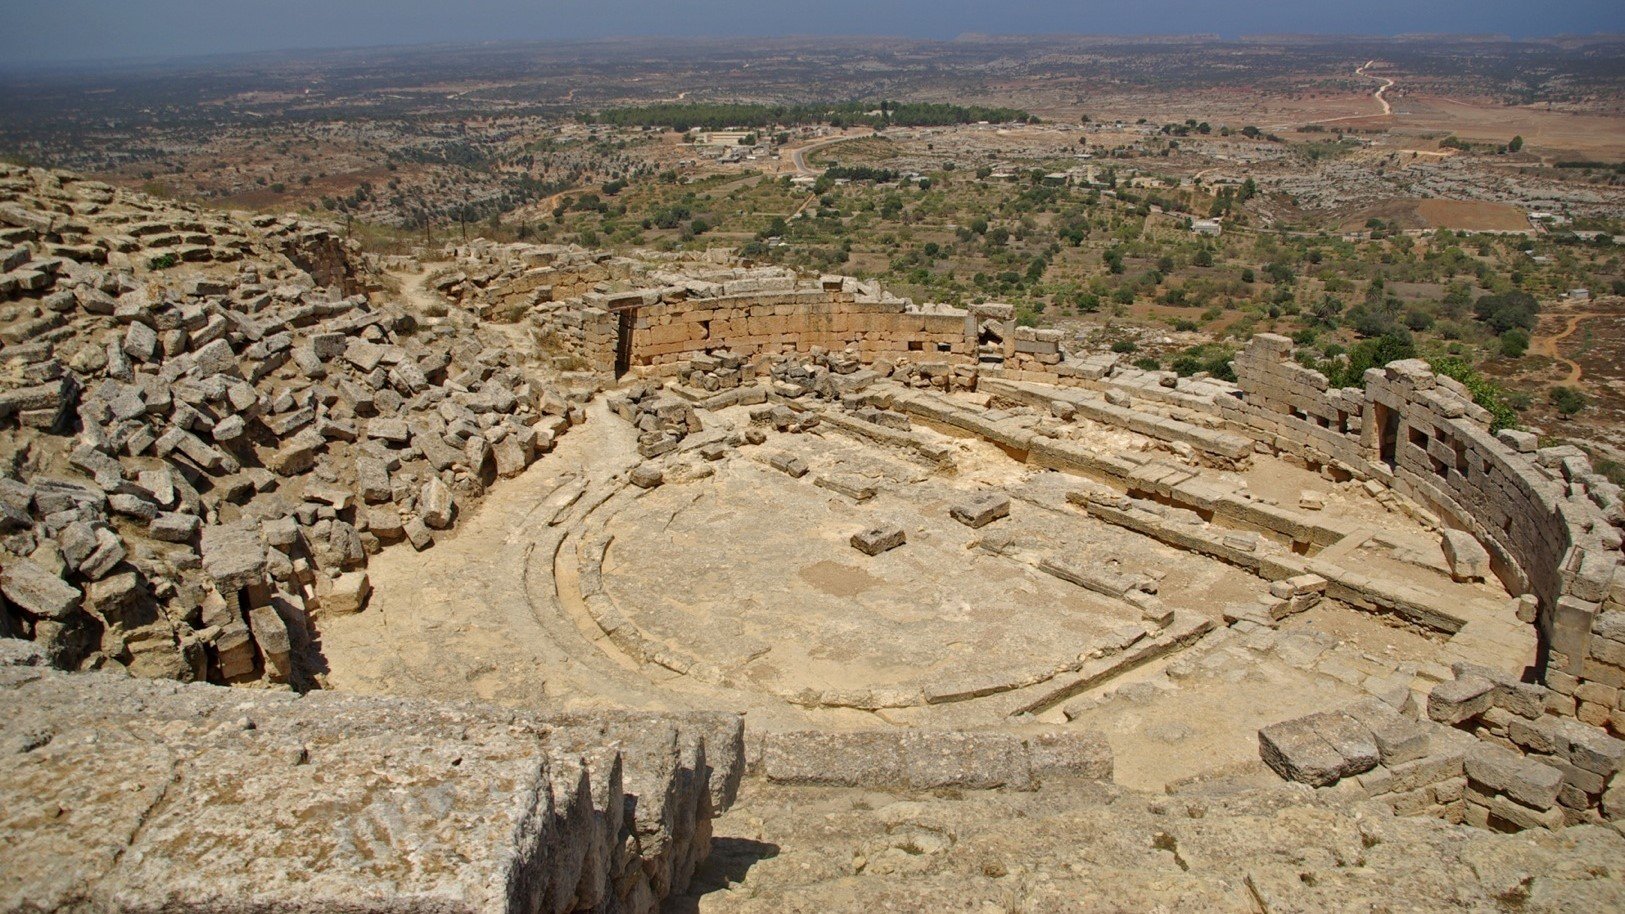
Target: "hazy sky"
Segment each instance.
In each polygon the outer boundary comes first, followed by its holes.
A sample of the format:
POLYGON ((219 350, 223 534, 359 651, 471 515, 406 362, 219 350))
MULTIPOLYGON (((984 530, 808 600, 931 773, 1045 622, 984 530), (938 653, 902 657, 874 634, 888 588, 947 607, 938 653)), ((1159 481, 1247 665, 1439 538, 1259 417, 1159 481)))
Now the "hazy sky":
POLYGON ((965 32, 1109 34, 1219 33, 1226 36, 1273 33, 1393 34, 1413 32, 1494 33, 1518 37, 1625 32, 1625 0, 802 0, 793 3, 764 0, 0 0, 0 60, 10 64, 368 45, 647 36, 893 35, 945 39, 965 32))

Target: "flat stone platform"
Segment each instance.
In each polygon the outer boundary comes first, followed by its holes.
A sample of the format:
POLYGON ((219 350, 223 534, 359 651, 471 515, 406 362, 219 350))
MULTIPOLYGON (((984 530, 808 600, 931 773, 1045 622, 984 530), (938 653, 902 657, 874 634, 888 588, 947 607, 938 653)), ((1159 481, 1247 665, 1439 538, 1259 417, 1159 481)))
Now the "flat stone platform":
POLYGON ((684 485, 666 485, 628 506, 608 525, 614 539, 604 560, 605 587, 627 618, 648 636, 673 645, 780 695, 803 690, 858 689, 896 692, 893 703, 969 672, 1021 681, 1047 676, 1116 638, 1115 631, 1142 624, 1138 609, 1054 578, 1020 561, 972 548, 984 535, 1016 525, 1008 520, 974 531, 948 517, 949 493, 929 484, 883 491, 860 503, 745 458, 724 461, 713 477, 684 485), (907 544, 870 558, 848 544, 851 533, 875 523, 896 523, 907 531, 907 544))

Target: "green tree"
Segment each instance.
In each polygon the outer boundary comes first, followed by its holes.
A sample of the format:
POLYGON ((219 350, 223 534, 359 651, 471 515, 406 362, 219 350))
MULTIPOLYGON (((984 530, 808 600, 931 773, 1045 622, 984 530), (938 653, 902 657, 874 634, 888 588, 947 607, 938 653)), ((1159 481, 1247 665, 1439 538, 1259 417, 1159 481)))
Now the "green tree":
POLYGON ((1416 354, 1414 343, 1409 333, 1403 330, 1395 330, 1376 338, 1363 341, 1350 350, 1347 362, 1326 372, 1329 380, 1335 387, 1354 387, 1363 386, 1363 376, 1368 369, 1385 365, 1393 361, 1414 358, 1416 354))
POLYGON ((1536 318, 1540 310, 1540 303, 1529 293, 1517 290, 1499 294, 1482 296, 1474 305, 1475 316, 1491 328, 1497 335, 1515 327, 1531 331, 1535 326, 1536 318))
POLYGON ((1510 153, 1517 153, 1523 148, 1524 140, 1521 135, 1515 135, 1508 144, 1507 148, 1510 153))
POLYGON ((1560 413, 1566 416, 1572 416, 1586 407, 1588 401, 1584 394, 1576 388, 1568 386, 1560 386, 1552 389, 1549 396, 1552 403, 1560 413))
POLYGON ((1529 332, 1521 328, 1511 328, 1499 336, 1501 356, 1515 359, 1521 357, 1527 352, 1530 342, 1529 332))

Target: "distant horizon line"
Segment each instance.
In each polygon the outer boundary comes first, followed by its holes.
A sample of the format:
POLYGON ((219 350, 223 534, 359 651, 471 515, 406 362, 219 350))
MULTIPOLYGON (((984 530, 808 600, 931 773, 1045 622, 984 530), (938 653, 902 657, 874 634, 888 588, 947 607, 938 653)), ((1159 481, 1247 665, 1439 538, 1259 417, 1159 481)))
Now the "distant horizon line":
POLYGON ((237 51, 209 51, 173 54, 145 54, 64 59, 44 58, 0 60, 0 72, 15 73, 30 70, 83 70, 124 66, 201 63, 227 58, 240 59, 393 50, 514 47, 527 45, 574 46, 678 40, 692 42, 876 41, 881 40, 943 45, 981 41, 1000 42, 1026 39, 1120 41, 1151 40, 1159 41, 1264 42, 1355 40, 1413 41, 1444 40, 1516 43, 1537 43, 1562 41, 1625 42, 1625 32, 1562 33, 1516 36, 1506 33, 1441 32, 1360 33, 1334 32, 1293 32, 1226 35, 1212 32, 1074 33, 1007 33, 967 32, 948 38, 880 33, 723 35, 635 34, 566 38, 521 38, 342 45, 316 45, 237 51))

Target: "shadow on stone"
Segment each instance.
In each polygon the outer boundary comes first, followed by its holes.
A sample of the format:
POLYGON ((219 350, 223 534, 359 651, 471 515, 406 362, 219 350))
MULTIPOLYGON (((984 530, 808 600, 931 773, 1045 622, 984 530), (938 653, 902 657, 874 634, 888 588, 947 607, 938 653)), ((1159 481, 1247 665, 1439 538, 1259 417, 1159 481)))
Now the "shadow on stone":
POLYGON ((712 839, 710 855, 697 869, 689 888, 685 894, 667 899, 661 910, 665 914, 692 914, 699 911, 699 901, 702 896, 728 888, 743 881, 750 868, 759 861, 776 857, 780 850, 778 845, 744 838, 719 837, 712 839))

